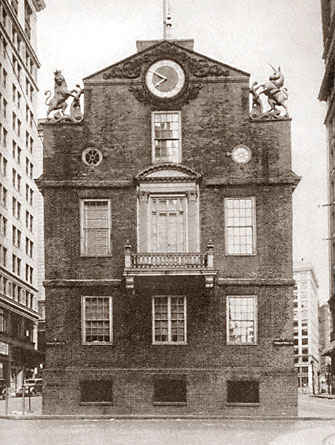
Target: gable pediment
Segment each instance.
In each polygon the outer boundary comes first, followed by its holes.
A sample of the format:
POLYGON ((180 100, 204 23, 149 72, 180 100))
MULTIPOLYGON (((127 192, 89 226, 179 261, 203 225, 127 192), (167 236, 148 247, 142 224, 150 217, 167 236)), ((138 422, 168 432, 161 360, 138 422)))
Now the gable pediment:
POLYGON ((158 164, 149 167, 142 171, 136 175, 135 180, 140 183, 143 182, 197 182, 201 179, 201 175, 190 168, 180 164, 158 164))
POLYGON ((243 71, 220 62, 181 46, 174 41, 162 40, 154 45, 98 72, 89 76, 84 79, 85 82, 98 81, 110 81, 123 79, 126 80, 139 80, 149 66, 160 58, 170 58, 180 63, 183 67, 191 80, 199 80, 207 78, 245 77, 247 81, 250 75, 243 71))

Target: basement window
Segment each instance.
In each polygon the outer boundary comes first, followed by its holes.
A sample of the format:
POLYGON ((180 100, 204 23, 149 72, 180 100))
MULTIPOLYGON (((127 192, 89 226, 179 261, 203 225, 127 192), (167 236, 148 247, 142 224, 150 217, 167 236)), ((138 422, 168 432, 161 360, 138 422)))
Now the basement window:
POLYGON ((157 378, 154 383, 153 405, 186 405, 187 401, 186 393, 186 380, 183 378, 157 378))
POLYGON ((85 380, 80 382, 80 387, 81 403, 88 404, 113 404, 113 385, 112 380, 85 380))
POLYGON ((259 404, 259 382, 255 381, 227 381, 227 402, 234 404, 259 404))

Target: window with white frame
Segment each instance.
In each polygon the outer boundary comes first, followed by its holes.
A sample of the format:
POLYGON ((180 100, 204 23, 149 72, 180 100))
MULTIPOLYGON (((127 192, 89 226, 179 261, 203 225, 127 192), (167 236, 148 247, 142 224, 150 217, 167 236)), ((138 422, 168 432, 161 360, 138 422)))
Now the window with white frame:
POLYGON ((241 296, 233 296, 227 296, 227 312, 226 310, 227 318, 227 343, 230 344, 242 345, 247 344, 257 344, 257 297, 253 295, 241 296))
POLYGON ((186 296, 154 296, 152 302, 153 324, 153 344, 186 344, 186 296))
POLYGON ((107 256, 111 254, 111 228, 110 205, 110 200, 90 200, 81 200, 81 255, 88 256, 107 256))
POLYGON ((108 296, 82 296, 82 340, 83 344, 109 344, 113 342, 112 333, 112 297, 108 296))
POLYGON ((225 198, 225 249, 226 255, 254 255, 256 252, 256 224, 255 201, 255 197, 250 197, 248 198, 225 198))
POLYGON ((187 249, 187 222, 186 218, 187 210, 187 202, 186 197, 181 195, 161 196, 152 195, 150 198, 150 211, 151 215, 150 222, 150 250, 154 252, 185 252, 187 249))
POLYGON ((153 162, 171 162, 176 163, 181 162, 181 116, 179 111, 158 111, 152 113, 152 156, 153 162))

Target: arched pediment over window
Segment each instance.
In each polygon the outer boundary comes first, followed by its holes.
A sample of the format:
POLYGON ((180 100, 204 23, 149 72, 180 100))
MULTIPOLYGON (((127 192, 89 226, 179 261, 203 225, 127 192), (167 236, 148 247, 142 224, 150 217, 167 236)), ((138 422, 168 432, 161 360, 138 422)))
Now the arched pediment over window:
POLYGON ((156 164, 149 167, 143 170, 136 175, 135 179, 138 183, 147 182, 193 182, 198 183, 202 177, 201 174, 190 168, 186 166, 179 164, 177 165, 172 163, 170 164, 165 163, 163 164, 156 164))

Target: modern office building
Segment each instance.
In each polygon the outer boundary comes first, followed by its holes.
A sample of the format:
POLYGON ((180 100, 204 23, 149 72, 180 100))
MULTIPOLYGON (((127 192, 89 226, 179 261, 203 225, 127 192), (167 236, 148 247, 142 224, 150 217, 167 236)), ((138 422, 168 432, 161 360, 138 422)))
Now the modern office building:
POLYGON ((320 354, 319 347, 319 317, 318 284, 312 265, 302 263, 298 265, 294 265, 293 274, 296 284, 294 306, 294 341, 295 363, 298 375, 298 386, 301 390, 312 393, 319 392, 320 354))
MULTIPOLYGON (((327 102, 327 112, 325 120, 325 124, 328 136, 328 180, 329 236, 329 256, 330 278, 330 293, 329 304, 332 320, 333 330, 335 325, 335 102, 334 100, 335 86, 334 82, 335 74, 334 68, 335 64, 335 55, 333 50, 335 39, 334 28, 335 30, 335 0, 321 0, 323 39, 324 48, 323 55, 325 66, 325 72, 323 77, 319 94, 319 100, 327 102)), ((335 331, 331 331, 331 344, 327 353, 331 358, 331 365, 332 379, 335 380, 335 331)))
MULTIPOLYGON (((152 414, 215 413, 234 415, 296 415, 297 389, 293 355, 292 194, 300 179, 291 170, 290 117, 276 113, 250 113, 249 92, 249 74, 193 51, 193 40, 167 40, 137 42, 137 53, 84 79, 84 118, 77 121, 58 112, 41 123, 44 135, 44 173, 37 182, 44 195, 46 260, 46 361, 43 413, 148 413, 152 414)), ((62 83, 62 73, 55 72, 58 83, 62 83)))
POLYGON ((36 349, 37 345, 38 300, 39 294, 37 272, 37 220, 36 205, 39 193, 33 178, 38 174, 37 167, 39 154, 39 146, 35 112, 37 103, 37 72, 40 65, 36 53, 36 33, 37 13, 46 7, 43 0, 1 0, 0 7, 0 383, 9 387, 14 391, 21 386, 25 376, 29 376, 32 367, 37 366, 40 358, 36 349))

